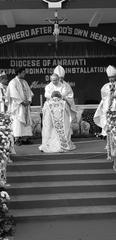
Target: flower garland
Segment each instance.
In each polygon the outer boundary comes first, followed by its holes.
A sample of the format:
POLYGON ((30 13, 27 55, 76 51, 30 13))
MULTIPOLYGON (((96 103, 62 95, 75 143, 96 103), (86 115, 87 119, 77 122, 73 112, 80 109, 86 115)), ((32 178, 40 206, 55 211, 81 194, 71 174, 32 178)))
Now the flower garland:
POLYGON ((115 84, 113 81, 110 86, 110 96, 109 107, 107 113, 107 159, 110 160, 112 159, 112 156, 116 156, 116 98, 114 94, 116 89, 115 88, 115 84))
POLYGON ((12 137, 11 124, 12 122, 9 114, 0 113, 0 240, 8 240, 10 235, 11 236, 12 236, 14 232, 14 227, 15 225, 13 217, 8 215, 8 205, 7 205, 10 199, 9 195, 8 194, 5 190, 5 188, 7 180, 6 173, 7 163, 11 161, 10 158, 10 153, 15 153, 14 148, 13 135, 12 137))

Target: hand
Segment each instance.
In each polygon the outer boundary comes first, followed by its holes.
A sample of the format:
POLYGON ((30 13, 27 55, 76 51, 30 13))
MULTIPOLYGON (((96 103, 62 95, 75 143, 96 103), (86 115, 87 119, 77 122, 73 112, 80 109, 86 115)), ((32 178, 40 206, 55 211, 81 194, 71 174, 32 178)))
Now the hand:
POLYGON ((24 106, 28 106, 30 103, 30 102, 26 100, 22 102, 23 107, 24 106))

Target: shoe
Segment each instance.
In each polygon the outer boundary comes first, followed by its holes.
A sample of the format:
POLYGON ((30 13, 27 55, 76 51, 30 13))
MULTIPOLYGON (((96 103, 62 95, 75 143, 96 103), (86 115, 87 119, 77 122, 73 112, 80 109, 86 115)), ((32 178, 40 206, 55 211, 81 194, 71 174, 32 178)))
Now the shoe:
POLYGON ((107 157, 107 160, 113 162, 113 161, 112 157, 107 157))
POLYGON ((15 145, 20 146, 22 145, 22 142, 18 140, 15 142, 15 145))
POLYGON ((41 152, 45 152, 42 150, 42 148, 41 144, 38 148, 41 152))
POLYGON ((113 169, 116 173, 116 166, 114 164, 113 167, 113 169))

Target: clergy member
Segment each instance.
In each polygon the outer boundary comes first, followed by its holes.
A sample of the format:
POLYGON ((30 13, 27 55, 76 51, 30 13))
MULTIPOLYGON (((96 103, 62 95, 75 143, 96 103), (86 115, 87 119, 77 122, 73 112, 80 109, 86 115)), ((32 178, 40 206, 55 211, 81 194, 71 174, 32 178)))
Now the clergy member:
POLYGON ((26 143, 29 143, 29 137, 32 136, 31 118, 30 111, 30 106, 32 99, 33 94, 27 82, 24 80, 25 76, 25 70, 22 66, 22 68, 19 68, 16 73, 16 77, 11 80, 8 85, 6 95, 6 99, 8 106, 8 112, 10 112, 13 120, 12 125, 13 135, 15 139, 15 143, 18 145, 21 145, 25 139, 26 143))
POLYGON ((68 83, 64 80, 65 76, 65 72, 64 68, 60 65, 59 65, 54 69, 54 73, 58 75, 59 77, 60 82, 62 83, 62 95, 64 100, 66 100, 70 107, 71 115, 71 119, 74 120, 77 118, 77 114, 76 107, 74 101, 74 94, 72 89, 69 83, 68 83))
POLYGON ((70 115, 70 111, 69 106, 66 101, 62 99, 62 96, 60 92, 58 91, 53 91, 50 99, 45 102, 42 110, 43 114, 42 140, 42 144, 39 147, 40 150, 44 152, 64 152, 75 149, 75 145, 72 143, 71 138, 71 133, 70 129, 71 129, 70 115))
MULTIPOLYGON (((77 114, 76 110, 75 105, 72 106, 71 101, 71 99, 74 104, 73 100, 73 92, 71 88, 67 86, 67 82, 66 85, 64 82, 60 81, 60 79, 58 75, 59 74, 53 73, 50 78, 51 82, 47 85, 46 84, 45 91, 45 98, 49 101, 52 97, 53 92, 56 91, 60 92, 62 99, 63 100, 66 102, 69 108, 69 111, 70 115, 69 113, 70 129, 70 135, 71 136, 73 132, 72 129, 72 124, 71 124, 73 120, 76 120, 77 122, 77 114)), ((73 150, 75 147, 75 146, 72 142, 70 136, 70 144, 70 145, 73 150)))
MULTIPOLYGON (((102 130, 101 134, 102 136, 106 136, 107 134, 107 112, 109 107, 110 99, 110 89, 111 83, 112 81, 116 83, 116 68, 113 66, 109 65, 106 69, 107 77, 108 75, 109 82, 104 85, 101 89, 101 99, 100 104, 99 104, 97 109, 94 115, 94 120, 95 124, 99 126, 102 130)), ((116 109, 115 110, 116 112, 116 109)))

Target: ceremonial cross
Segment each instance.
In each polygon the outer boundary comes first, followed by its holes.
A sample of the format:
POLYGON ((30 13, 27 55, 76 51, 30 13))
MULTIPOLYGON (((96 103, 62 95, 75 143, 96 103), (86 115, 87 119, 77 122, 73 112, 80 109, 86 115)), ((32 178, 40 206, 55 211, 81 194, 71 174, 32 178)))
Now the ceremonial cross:
POLYGON ((57 50, 58 37, 60 33, 59 24, 63 23, 63 22, 68 19, 63 18, 58 18, 58 14, 57 9, 54 13, 54 17, 55 18, 46 20, 48 21, 53 24, 54 24, 54 27, 53 34, 55 38, 55 42, 56 48, 57 50))

